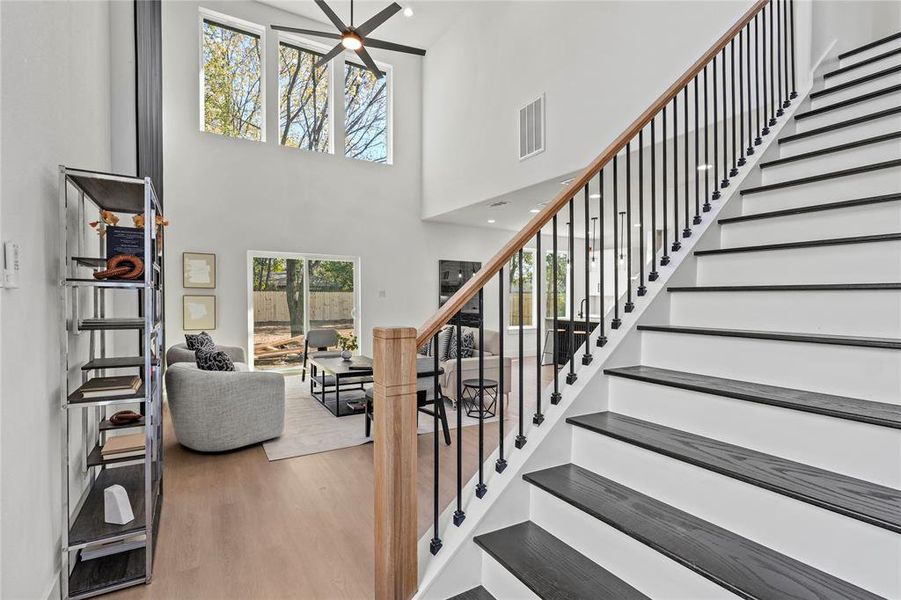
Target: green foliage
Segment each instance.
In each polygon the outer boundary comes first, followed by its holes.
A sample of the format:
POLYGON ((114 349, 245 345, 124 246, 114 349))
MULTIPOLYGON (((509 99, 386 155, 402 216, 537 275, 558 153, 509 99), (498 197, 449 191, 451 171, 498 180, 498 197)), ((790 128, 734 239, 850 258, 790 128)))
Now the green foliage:
POLYGON ((280 287, 278 283, 283 278, 277 278, 276 274, 284 273, 286 268, 286 260, 282 258, 255 257, 253 260, 253 291, 273 291, 280 287))
POLYGON ((310 291, 334 291, 349 292, 354 290, 354 262, 329 260, 309 260, 310 291))
POLYGON ((262 104, 262 63, 260 39, 256 36, 212 23, 204 20, 203 28, 204 122, 204 130, 228 136, 256 140, 261 139, 263 113, 262 104))
MULTIPOLYGON (((557 316, 561 317, 565 316, 567 309, 567 286, 568 264, 566 254, 557 253, 557 316)), ((553 253, 546 253, 545 258, 546 305, 545 312, 548 316, 553 316, 554 291, 554 282, 553 273, 554 257, 553 253)))
POLYGON ((323 152, 327 152, 329 148, 328 101, 328 68, 324 65, 318 68, 313 68, 315 63, 322 55, 284 44, 279 44, 279 92, 280 144, 287 146, 323 152))
POLYGON ((339 333, 337 335, 337 341, 338 345, 342 350, 346 350, 352 352, 356 351, 358 348, 358 342, 357 337, 353 334, 345 336, 339 333))

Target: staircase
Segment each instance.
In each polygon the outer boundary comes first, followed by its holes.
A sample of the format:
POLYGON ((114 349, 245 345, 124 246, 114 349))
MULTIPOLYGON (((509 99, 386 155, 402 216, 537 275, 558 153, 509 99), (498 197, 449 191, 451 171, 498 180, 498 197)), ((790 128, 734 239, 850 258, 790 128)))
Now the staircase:
POLYGON ((758 162, 715 224, 681 268, 683 285, 670 285, 631 332, 638 362, 616 363, 616 354, 592 376, 601 380, 582 389, 608 410, 567 416, 570 461, 523 474, 525 485, 505 491, 528 495, 528 519, 472 536, 481 552, 479 586, 453 597, 458 599, 805 598, 901 598, 901 32, 838 56, 839 64, 824 71, 778 137, 777 156, 758 162))

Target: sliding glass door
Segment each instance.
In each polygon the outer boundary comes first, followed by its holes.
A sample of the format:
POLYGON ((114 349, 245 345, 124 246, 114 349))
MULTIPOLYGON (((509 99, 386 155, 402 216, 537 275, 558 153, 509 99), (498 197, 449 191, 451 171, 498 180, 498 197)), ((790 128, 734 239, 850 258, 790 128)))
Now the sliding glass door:
POLYGON ((249 258, 249 326, 253 352, 253 363, 256 369, 297 369, 302 365, 305 335, 311 329, 333 329, 343 335, 358 334, 359 296, 359 259, 355 257, 337 257, 301 254, 251 252, 249 258))

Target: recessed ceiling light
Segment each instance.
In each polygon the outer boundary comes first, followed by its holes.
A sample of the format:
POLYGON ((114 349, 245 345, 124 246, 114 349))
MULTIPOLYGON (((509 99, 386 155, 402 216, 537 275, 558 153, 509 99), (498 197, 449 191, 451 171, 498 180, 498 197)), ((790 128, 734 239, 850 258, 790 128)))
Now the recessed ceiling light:
POLYGON ((488 219, 486 223, 493 224, 497 221, 494 219, 488 219))
POLYGON ((540 210, 536 208, 530 210, 530 213, 536 214, 540 212, 540 210))
POLYGON ((710 170, 713 166, 709 164, 702 164, 697 167, 698 172, 699 171, 703 171, 710 170))
POLYGON ((405 7, 403 11, 403 15, 408 18, 413 16, 414 12, 412 8, 408 6, 406 7, 405 7))
POLYGON ((593 199, 597 199, 601 197, 602 196, 598 193, 591 193, 589 197, 593 199))
POLYGON ((565 186, 570 184, 575 180, 574 176, 573 178, 571 178, 561 181, 560 184, 565 186))

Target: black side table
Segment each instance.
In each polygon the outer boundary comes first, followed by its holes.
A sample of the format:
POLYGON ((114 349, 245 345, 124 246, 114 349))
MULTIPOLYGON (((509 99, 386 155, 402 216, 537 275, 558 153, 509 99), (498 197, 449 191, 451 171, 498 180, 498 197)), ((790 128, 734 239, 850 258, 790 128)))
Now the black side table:
POLYGON ((461 398, 466 411, 467 416, 474 418, 478 418, 480 413, 479 396, 479 391, 480 387, 484 389, 483 404, 484 410, 482 414, 483 417, 495 417, 496 405, 498 397, 498 385, 497 381, 490 379, 483 379, 480 386, 480 379, 467 379, 462 381, 463 388, 461 398))

